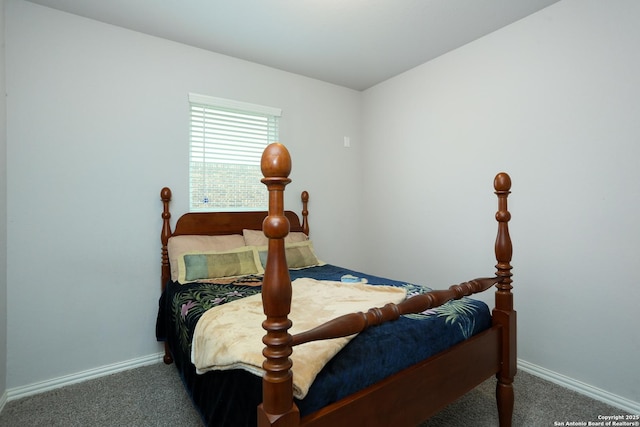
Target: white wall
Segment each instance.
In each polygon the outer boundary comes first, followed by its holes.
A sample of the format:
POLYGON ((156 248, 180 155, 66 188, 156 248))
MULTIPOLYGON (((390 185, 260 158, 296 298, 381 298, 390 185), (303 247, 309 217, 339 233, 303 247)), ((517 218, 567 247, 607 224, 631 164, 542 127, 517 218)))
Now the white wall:
POLYGON ((7 248, 8 328, 0 327, 0 344, 7 328, 7 388, 17 387, 158 352, 153 331, 159 287, 160 187, 168 185, 174 189, 174 218, 187 207, 187 93, 191 91, 283 108, 282 140, 289 147, 295 162, 287 202, 294 209, 301 189, 310 190, 312 238, 325 260, 438 287, 493 273, 492 244, 495 235, 493 177, 498 170, 510 171, 514 184, 511 200, 516 306, 519 313, 519 358, 639 402, 639 376, 634 362, 639 349, 637 302, 640 295, 633 276, 640 252, 637 219, 640 208, 638 157, 640 95, 637 21, 640 5, 632 0, 610 2, 565 0, 537 14, 377 86, 364 94, 73 16, 17 0, 6 1, 7 138, 7 202, 7 248), (352 149, 342 148, 343 136, 351 136, 352 149))
POLYGON ((635 402, 640 402, 640 371, 636 362, 640 353, 640 293, 636 266, 640 265, 640 53, 640 1, 564 0, 534 15, 364 92, 364 195, 366 216, 364 229, 372 230, 365 242, 370 251, 367 268, 440 287, 493 272, 492 246, 496 228, 493 217, 496 207, 491 185, 495 174, 503 169, 511 174, 513 184, 511 199, 515 304, 519 315, 519 358, 635 402))
POLYGON ((8 210, 8 388, 26 385, 159 352, 154 333, 159 284, 161 208, 159 193, 162 186, 170 186, 174 193, 174 219, 187 208, 188 91, 282 108, 281 141, 289 147, 294 161, 287 207, 300 211, 299 191, 309 189, 312 235, 320 253, 351 257, 336 238, 355 240, 356 214, 338 222, 339 207, 352 211, 357 210, 361 175, 359 170, 361 93, 351 90, 118 28, 17 0, 7 0, 7 110, 9 127, 7 140, 8 210), (354 146, 348 150, 343 147, 343 135, 351 136, 354 146))
MULTIPOLYGON (((7 237, 6 204, 6 128, 6 101, 4 95, 0 101, 0 411, 2 408, 6 389, 7 355, 7 295, 6 248, 7 237)), ((0 95, 5 94, 5 61, 4 0, 0 0, 0 95)))

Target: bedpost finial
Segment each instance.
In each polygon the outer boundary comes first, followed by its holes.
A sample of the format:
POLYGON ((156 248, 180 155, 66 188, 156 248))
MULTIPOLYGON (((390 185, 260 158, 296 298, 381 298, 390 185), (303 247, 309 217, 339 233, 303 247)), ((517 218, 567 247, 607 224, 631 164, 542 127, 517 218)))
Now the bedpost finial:
POLYGON ((172 193, 170 189, 171 188, 165 187, 161 190, 160 194, 161 200, 167 202, 171 200, 172 194, 172 193))
POLYGON ((496 176, 494 180, 494 189, 498 192, 506 192, 510 191, 511 185, 511 180, 508 174, 504 172, 499 172, 496 176))
POLYGON ((286 147, 282 144, 277 142, 271 144, 266 147, 262 155, 261 162, 261 169, 265 178, 288 177, 291 171, 292 164, 290 155, 286 147))

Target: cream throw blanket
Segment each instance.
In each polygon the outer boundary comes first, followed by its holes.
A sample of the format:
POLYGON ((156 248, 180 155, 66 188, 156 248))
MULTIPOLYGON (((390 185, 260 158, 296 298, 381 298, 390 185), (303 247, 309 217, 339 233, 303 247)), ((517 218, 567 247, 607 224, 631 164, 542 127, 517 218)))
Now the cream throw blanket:
MULTIPOLYGON (((267 332, 261 327, 265 317, 260 293, 252 296, 233 301, 223 305, 214 307, 205 312, 197 323, 193 338, 191 358, 199 374, 211 370, 225 370, 241 368, 260 376, 264 373, 262 366, 264 359, 262 338, 267 332)), ((289 330, 292 335, 303 332, 342 315, 360 311, 364 312, 373 307, 381 307, 388 303, 399 303, 405 299, 406 291, 401 288, 389 286, 375 286, 358 283, 345 283, 302 278, 293 281, 292 308, 289 318, 293 321, 293 327, 289 330)), ((306 343, 295 347, 291 356, 294 388, 294 396, 300 399, 304 398, 316 376, 328 361, 344 347, 355 335, 347 337, 306 343)))

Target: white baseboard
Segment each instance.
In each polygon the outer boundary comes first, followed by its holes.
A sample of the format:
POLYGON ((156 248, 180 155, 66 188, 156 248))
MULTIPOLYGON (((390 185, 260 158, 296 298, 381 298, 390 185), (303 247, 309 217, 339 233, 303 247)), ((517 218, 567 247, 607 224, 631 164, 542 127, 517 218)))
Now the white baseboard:
POLYGON ((7 392, 5 391, 0 397, 0 414, 4 408, 5 405, 7 401, 7 392))
POLYGON ((104 366, 61 377, 32 384, 18 387, 7 390, 5 400, 9 401, 55 389, 69 385, 112 374, 123 371, 152 364, 157 363, 163 359, 164 353, 157 353, 122 362, 104 366))
MULTIPOLYGON (((8 390, 0 396, 0 413, 6 402, 88 380, 143 366, 160 362, 163 358, 164 353, 158 353, 89 370, 41 382, 14 388, 8 390)), ((518 359, 518 368, 528 373, 582 394, 625 411, 631 414, 640 414, 640 403, 625 398, 579 381, 520 359, 518 359)))
POLYGON ((518 359, 518 369, 546 380, 589 397, 625 411, 633 415, 640 414, 640 403, 614 394, 582 382, 563 375, 520 359, 518 359))

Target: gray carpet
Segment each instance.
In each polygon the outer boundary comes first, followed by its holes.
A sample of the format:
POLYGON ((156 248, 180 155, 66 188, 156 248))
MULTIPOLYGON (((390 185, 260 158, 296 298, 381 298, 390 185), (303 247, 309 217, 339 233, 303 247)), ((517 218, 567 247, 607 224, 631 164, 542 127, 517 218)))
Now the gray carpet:
MULTIPOLYGON (((186 393, 174 367, 158 363, 69 386, 32 396, 8 402, 0 415, 0 427, 73 426, 91 427, 133 426, 137 427, 156 426, 191 426, 198 427, 202 424, 186 393)), ((598 415, 616 415, 624 412, 616 409, 523 372, 519 372, 516 378, 516 401, 513 426, 554 426, 554 422, 576 421, 581 422, 598 421, 598 415)), ((494 427, 498 425, 494 394, 495 380, 489 380, 448 407, 438 415, 424 423, 419 427, 494 427)))

